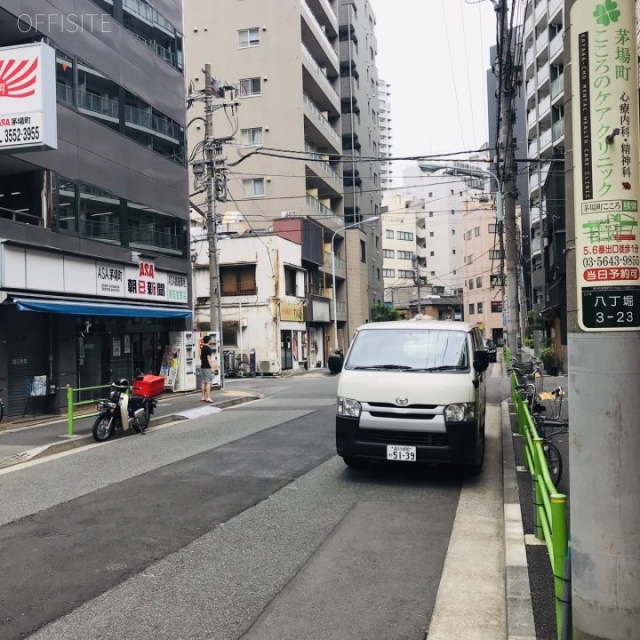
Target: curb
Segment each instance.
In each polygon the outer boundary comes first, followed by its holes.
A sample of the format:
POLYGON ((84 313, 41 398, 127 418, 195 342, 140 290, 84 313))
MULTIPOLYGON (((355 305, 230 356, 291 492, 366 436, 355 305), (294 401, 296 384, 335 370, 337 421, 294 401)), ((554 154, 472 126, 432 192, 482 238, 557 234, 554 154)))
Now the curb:
POLYGON ((502 417, 503 467, 504 515, 505 573, 507 636, 508 640, 536 640, 536 636, 529 578, 529 574, 518 486, 508 401, 504 400, 501 405, 502 417))
MULTIPOLYGON (((0 460, 0 471, 16 465, 53 455, 84 446, 95 443, 92 435, 85 435, 81 436, 73 436, 63 441, 37 447, 31 449, 0 460)), ((214 403, 216 408, 223 409, 260 399, 265 396, 261 394, 252 394, 245 397, 238 397, 214 403)), ((179 422, 189 419, 178 414, 171 414, 152 419, 147 430, 150 431, 159 426, 175 422, 179 422)))

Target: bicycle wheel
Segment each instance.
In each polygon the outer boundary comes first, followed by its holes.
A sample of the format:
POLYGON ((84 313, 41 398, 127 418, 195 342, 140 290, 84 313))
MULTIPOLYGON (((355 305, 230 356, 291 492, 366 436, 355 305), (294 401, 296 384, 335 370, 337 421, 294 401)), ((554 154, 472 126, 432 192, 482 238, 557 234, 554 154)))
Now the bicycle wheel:
POLYGON ((546 441, 544 444, 544 454, 553 484, 556 488, 562 476, 563 467, 561 455, 557 447, 551 441, 546 441))
POLYGON ((239 377, 248 377, 250 374, 250 366, 247 362, 242 362, 238 364, 236 371, 236 375, 239 377))

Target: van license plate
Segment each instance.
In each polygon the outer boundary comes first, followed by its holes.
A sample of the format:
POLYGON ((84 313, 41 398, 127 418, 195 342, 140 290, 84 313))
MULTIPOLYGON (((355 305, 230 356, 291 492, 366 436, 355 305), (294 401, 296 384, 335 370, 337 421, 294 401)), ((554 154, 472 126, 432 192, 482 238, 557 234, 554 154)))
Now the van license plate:
POLYGON ((408 461, 412 462, 416 461, 416 446, 387 445, 387 460, 400 461, 408 461))

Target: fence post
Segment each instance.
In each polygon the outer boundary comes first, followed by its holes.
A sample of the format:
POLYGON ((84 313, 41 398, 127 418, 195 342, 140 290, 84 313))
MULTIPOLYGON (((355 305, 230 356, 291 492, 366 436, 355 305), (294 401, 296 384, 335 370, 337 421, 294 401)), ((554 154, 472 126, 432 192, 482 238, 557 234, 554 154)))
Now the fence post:
POLYGON ((73 425, 74 421, 73 410, 73 388, 68 385, 66 386, 67 392, 67 435, 71 438, 73 435, 73 425))
POLYGON ((564 585, 565 577, 565 562, 568 547, 566 513, 566 497, 563 493, 550 495, 552 539, 554 586, 556 605, 557 635, 560 639, 562 632, 563 606, 563 601, 565 593, 564 585))
POLYGON ((533 440, 533 449, 532 456, 534 468, 533 472, 534 476, 535 496, 534 494, 535 530, 535 537, 540 540, 545 540, 544 530, 538 520, 538 509, 544 506, 543 491, 543 487, 544 481, 542 475, 541 462, 538 455, 539 448, 538 445, 542 446, 543 440, 539 437, 535 437, 533 440))

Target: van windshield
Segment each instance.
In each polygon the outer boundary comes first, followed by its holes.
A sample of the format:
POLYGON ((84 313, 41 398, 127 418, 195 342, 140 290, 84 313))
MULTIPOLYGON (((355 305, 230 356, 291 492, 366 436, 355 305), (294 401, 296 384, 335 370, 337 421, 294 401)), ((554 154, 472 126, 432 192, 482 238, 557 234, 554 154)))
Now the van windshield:
POLYGON ((429 330, 397 329, 364 330, 358 333, 350 351, 345 365, 346 369, 381 369, 412 371, 425 371, 468 370, 470 365, 465 331, 442 331, 434 328, 429 330))

